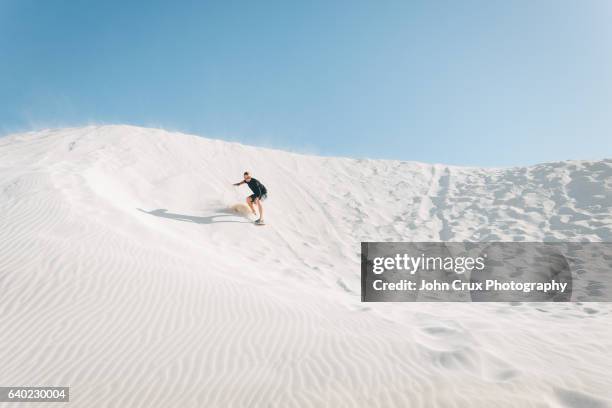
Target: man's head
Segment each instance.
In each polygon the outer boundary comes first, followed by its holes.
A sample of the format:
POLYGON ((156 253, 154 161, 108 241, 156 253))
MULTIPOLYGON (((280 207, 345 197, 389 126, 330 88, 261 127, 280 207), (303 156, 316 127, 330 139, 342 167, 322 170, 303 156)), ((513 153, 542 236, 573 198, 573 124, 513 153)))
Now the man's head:
POLYGON ((243 175, 244 176, 244 180, 248 182, 249 181, 251 180, 251 177, 248 171, 245 171, 243 175))

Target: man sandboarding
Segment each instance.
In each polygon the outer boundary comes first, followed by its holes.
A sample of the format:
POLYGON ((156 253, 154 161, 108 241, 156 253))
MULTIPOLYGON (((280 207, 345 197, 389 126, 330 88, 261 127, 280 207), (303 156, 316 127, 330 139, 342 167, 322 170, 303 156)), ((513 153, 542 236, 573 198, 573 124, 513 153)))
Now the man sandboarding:
POLYGON ((264 185, 260 183, 257 179, 251 177, 249 172, 244 172, 244 180, 238 183, 235 183, 234 186, 239 186, 246 183, 249 187, 253 193, 253 194, 247 197, 246 201, 254 216, 258 216, 254 208, 253 204, 257 205, 259 213, 259 218, 255 222, 256 225, 264 225, 262 201, 267 198, 267 190, 264 185))

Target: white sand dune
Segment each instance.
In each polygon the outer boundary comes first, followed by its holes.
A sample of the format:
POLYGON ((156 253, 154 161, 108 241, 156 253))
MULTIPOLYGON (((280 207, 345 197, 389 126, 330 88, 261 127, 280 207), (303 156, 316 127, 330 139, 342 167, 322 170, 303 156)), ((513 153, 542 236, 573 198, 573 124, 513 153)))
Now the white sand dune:
POLYGON ((562 162, 507 169, 465 168, 407 162, 313 157, 131 126, 103 126, 24 133, 0 139, 0 385, 70 385, 72 406, 155 407, 277 406, 282 407, 356 406, 371 407, 612 407, 612 304, 373 304, 360 302, 359 241, 451 240, 455 241, 564 240, 612 241, 612 160, 562 162), (268 187, 270 199, 264 203, 268 225, 260 228, 230 209, 250 194, 246 187, 231 187, 247 168, 268 187))

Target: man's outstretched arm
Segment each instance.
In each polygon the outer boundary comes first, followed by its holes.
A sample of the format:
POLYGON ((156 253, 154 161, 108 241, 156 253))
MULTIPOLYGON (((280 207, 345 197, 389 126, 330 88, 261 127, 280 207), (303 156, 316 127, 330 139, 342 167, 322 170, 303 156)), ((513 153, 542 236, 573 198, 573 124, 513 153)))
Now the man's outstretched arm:
POLYGON ((239 186, 245 183, 244 179, 243 181, 236 183, 232 184, 235 186, 239 186))

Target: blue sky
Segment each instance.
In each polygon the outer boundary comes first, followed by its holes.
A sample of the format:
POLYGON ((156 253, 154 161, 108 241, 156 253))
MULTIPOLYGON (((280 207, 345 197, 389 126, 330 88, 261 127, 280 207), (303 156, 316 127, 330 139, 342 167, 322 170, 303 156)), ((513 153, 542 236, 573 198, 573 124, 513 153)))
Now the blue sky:
POLYGON ((606 0, 358 1, 253 2, 87 1, 57 1, 0 0, 0 134, 32 129, 103 123, 122 123, 160 127, 246 143, 317 154, 396 159, 469 165, 498 166, 529 164, 551 160, 612 158, 612 2, 606 0))

